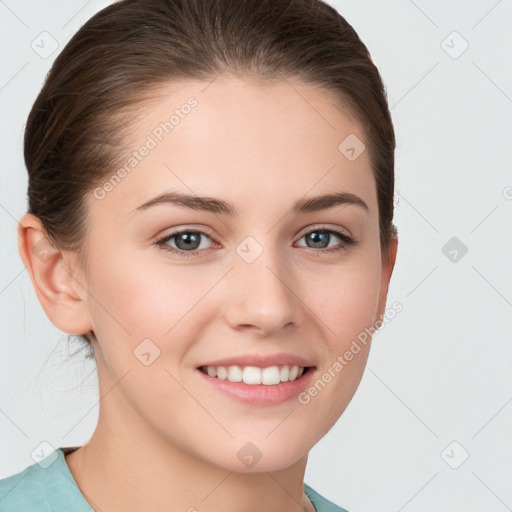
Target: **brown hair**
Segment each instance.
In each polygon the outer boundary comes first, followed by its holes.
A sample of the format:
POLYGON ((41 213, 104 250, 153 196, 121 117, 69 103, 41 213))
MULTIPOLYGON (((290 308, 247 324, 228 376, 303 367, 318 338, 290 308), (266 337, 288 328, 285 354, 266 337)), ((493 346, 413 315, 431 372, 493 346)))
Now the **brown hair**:
POLYGON ((88 226, 84 197, 119 164, 128 115, 136 110, 161 85, 184 79, 210 80, 223 71, 242 77, 264 80, 292 77, 326 88, 360 122, 367 136, 367 146, 377 187, 381 249, 384 257, 388 256, 389 243, 397 234, 393 221, 395 136, 382 79, 365 46, 349 23, 333 8, 320 0, 120 0, 99 11, 80 28, 56 59, 28 117, 24 142, 24 157, 29 176, 28 194, 29 212, 40 218, 47 235, 58 249, 74 251, 85 269, 84 251, 88 226))

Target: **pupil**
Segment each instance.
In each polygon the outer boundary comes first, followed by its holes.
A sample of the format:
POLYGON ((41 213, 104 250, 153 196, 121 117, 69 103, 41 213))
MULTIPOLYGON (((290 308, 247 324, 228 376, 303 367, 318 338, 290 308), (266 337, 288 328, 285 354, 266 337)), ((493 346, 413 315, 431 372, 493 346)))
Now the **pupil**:
POLYGON ((313 241, 314 247, 318 247, 318 243, 319 244, 324 248, 327 246, 322 246, 323 242, 327 241, 328 237, 329 237, 329 233, 321 232, 313 232, 309 234, 310 241, 311 239, 312 243, 313 241))
POLYGON ((191 233, 182 233, 178 238, 177 244, 180 249, 189 249, 195 244, 197 245, 191 248, 195 249, 198 247, 199 243, 199 238, 200 238, 197 234, 191 233), (180 247, 180 242, 184 242, 186 244, 182 247, 180 247))

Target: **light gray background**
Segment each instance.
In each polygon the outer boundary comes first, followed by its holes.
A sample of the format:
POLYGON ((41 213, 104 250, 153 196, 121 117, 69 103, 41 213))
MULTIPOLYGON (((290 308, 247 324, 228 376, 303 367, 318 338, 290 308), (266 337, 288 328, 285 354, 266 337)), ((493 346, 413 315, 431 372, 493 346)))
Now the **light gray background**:
MULTIPOLYGON (((512 321, 512 170, 512 0, 451 1, 399 0, 395 2, 342 0, 330 1, 354 27, 368 47, 384 79, 397 135, 396 194, 396 221, 401 239, 387 306, 398 300, 404 309, 376 335, 365 374, 351 404, 335 426, 311 451, 305 480, 320 493, 353 512, 458 512, 500 512, 512 509, 512 321), (441 250, 454 236, 467 247, 467 253, 453 262, 441 250), (469 457, 457 470, 450 467, 459 465, 466 451, 469 457)), ((17 220, 26 211, 26 174, 22 158, 22 133, 28 112, 57 53, 88 18, 111 1, 0 1, 1 64, 0 69, 1 143, 0 206, 1 245, 0 306, 2 329, 0 368, 0 477, 11 475, 34 463, 30 453, 44 440, 56 447, 86 443, 96 426, 98 405, 95 365, 83 362, 47 318, 38 301, 16 247, 17 220), (46 30, 60 47, 45 59, 30 46, 46 30)))

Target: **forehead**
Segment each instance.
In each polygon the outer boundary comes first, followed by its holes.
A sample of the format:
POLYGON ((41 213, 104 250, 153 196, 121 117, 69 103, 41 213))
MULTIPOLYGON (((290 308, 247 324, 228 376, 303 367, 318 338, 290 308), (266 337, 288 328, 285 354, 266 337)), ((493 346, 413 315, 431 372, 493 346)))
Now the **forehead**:
POLYGON ((108 207, 124 215, 155 195, 170 190, 220 197, 238 205, 243 197, 244 208, 263 204, 294 202, 297 198, 335 191, 350 192, 361 196, 372 212, 376 206, 376 191, 367 148, 368 142, 360 124, 330 92, 316 86, 289 79, 284 80, 258 81, 219 77, 209 82, 201 81, 181 82, 159 86, 131 119, 125 140, 125 150, 119 154, 119 166, 105 175, 106 194, 99 208, 108 207))

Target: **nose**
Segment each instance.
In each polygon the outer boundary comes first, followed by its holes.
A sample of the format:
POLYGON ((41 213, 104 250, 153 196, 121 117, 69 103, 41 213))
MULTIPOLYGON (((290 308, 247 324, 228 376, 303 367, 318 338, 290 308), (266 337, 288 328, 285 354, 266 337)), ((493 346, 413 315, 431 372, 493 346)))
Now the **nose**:
POLYGON ((224 316, 228 324, 235 330, 253 330, 263 336, 269 335, 285 328, 297 327, 303 322, 304 304, 301 299, 300 283, 289 264, 280 259, 276 250, 265 249, 259 257, 250 264, 235 254, 233 270, 226 276, 225 291, 224 316))

